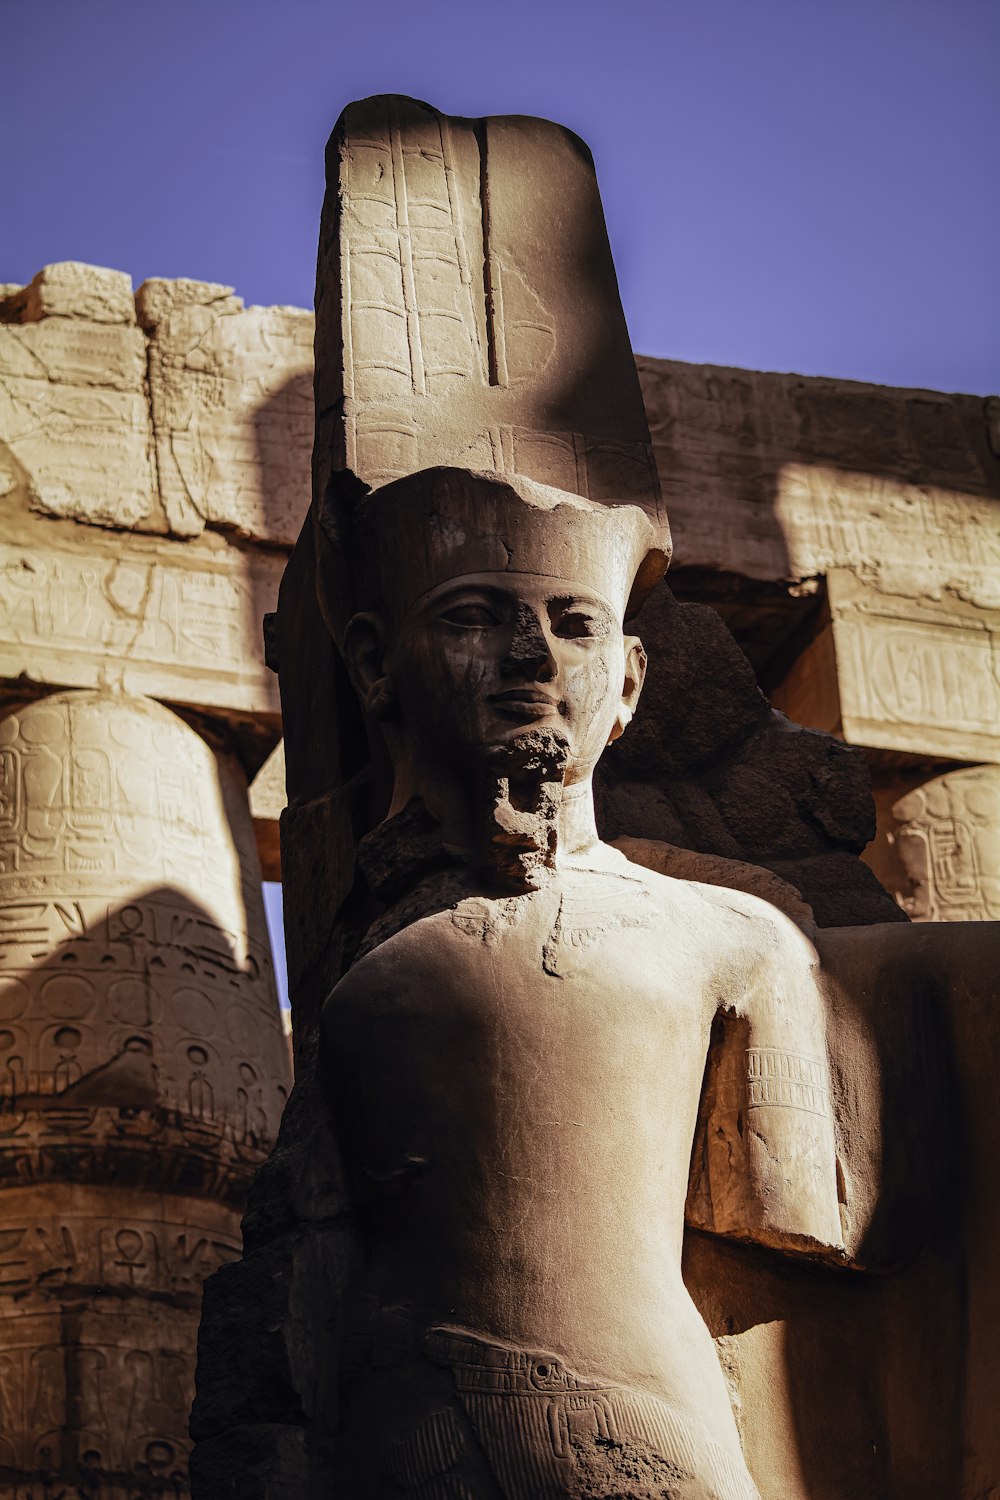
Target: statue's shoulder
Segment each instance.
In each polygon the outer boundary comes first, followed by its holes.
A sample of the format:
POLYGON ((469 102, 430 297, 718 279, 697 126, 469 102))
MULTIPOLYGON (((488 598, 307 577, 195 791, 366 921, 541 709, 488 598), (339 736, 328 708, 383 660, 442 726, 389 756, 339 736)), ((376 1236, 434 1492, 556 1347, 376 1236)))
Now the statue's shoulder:
POLYGON ((811 942, 813 931, 811 911, 792 888, 773 878, 784 890, 778 893, 779 907, 768 884, 763 886, 765 894, 721 882, 726 872, 715 869, 717 864, 736 866, 736 862, 711 860, 695 854, 682 860, 672 857, 689 853, 647 840, 622 840, 622 847, 604 846, 623 872, 642 882, 665 923, 687 922, 720 945, 720 953, 734 947, 744 963, 765 960, 774 955, 792 953, 800 957, 815 957, 811 942), (702 862, 711 879, 697 879, 702 862), (663 850, 669 850, 671 858, 664 858, 663 850), (639 861, 628 856, 639 853, 639 861))
MULTIPOLYGON (((814 913, 798 889, 766 867, 727 857, 683 848, 657 839, 622 835, 611 847, 630 862, 688 885, 726 892, 724 900, 734 893, 742 893, 758 898, 768 909, 779 911, 810 937, 815 933, 814 913)), ((759 912, 759 908, 752 904, 743 910, 759 912)))
MULTIPOLYGON (((612 845, 602 845, 600 859, 594 861, 595 866, 641 885, 663 914, 672 918, 703 912, 736 913, 745 918, 760 919, 768 909, 765 903, 734 888, 719 886, 697 878, 687 871, 681 874, 652 860, 631 858, 632 846, 639 844, 637 840, 623 841, 630 852, 612 845)), ((643 846, 652 847, 652 841, 642 841, 643 846)))

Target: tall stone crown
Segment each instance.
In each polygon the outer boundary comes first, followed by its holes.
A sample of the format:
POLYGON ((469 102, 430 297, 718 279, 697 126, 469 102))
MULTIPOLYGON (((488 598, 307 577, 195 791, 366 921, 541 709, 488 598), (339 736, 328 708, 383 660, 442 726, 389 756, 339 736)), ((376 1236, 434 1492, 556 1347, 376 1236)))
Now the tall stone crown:
MULTIPOLYGON (((670 555, 669 531, 653 458, 643 403, 622 309, 591 155, 576 135, 550 122, 520 117, 454 118, 405 97, 381 96, 354 103, 343 112, 327 146, 327 190, 321 226, 316 295, 316 437, 313 459, 314 512, 322 535, 319 547, 350 553, 357 542, 355 516, 363 507, 368 531, 379 505, 368 493, 420 473, 441 467, 527 479, 600 507, 623 510, 614 530, 634 530, 645 589, 661 574, 670 555)), ((333 587, 344 615, 352 566, 333 587)))

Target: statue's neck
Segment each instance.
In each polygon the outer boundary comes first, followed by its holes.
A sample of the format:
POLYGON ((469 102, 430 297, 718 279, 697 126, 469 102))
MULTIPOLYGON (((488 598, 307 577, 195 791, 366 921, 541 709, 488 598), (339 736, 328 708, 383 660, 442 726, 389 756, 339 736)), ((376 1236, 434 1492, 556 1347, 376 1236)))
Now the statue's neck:
POLYGON ((514 889, 533 889, 544 880, 544 870, 553 871, 580 858, 598 842, 591 777, 566 785, 559 771, 517 778, 502 774, 503 767, 489 766, 478 776, 459 778, 440 765, 421 775, 413 765, 403 777, 397 772, 390 817, 399 813, 417 797, 439 825, 441 843, 449 853, 514 889))

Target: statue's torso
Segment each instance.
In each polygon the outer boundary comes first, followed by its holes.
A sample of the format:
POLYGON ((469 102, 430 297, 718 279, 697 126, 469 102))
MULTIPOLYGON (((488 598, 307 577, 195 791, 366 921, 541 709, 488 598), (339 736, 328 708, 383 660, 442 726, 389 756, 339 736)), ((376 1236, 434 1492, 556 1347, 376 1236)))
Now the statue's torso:
MULTIPOLYGON (((553 1432, 571 1430, 576 1410, 594 1430, 628 1428, 671 1425, 737 1466, 729 1488, 677 1490, 683 1495, 743 1495, 742 1459, 714 1347, 680 1280, 684 1202, 702 1078, 728 938, 725 919, 692 888, 661 879, 615 858, 609 868, 562 871, 540 892, 506 899, 475 896, 411 924, 360 961, 330 999, 326 1020, 327 1044, 348 1159, 365 1204, 371 1254, 352 1346, 361 1366, 379 1365, 379 1346, 416 1347, 471 1386, 462 1401, 484 1404, 477 1432, 502 1398, 538 1418, 545 1396, 553 1432)), ((546 1488, 537 1473, 524 1496, 574 1494, 571 1488, 546 1488)))

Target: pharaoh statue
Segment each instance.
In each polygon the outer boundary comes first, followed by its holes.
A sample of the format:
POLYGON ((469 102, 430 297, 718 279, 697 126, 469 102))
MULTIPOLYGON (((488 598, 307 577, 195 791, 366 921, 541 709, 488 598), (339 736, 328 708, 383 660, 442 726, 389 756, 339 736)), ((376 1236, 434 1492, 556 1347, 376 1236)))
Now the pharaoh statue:
POLYGON ((643 683, 644 650, 626 623, 667 561, 667 533, 638 506, 595 503, 522 478, 438 468, 395 482, 359 505, 352 526, 359 610, 343 626, 343 651, 364 708, 382 726, 395 774, 389 820, 373 838, 379 884, 404 891, 373 926, 324 1010, 324 1068, 369 1249, 346 1349, 342 1454, 345 1494, 373 1494, 372 1454, 393 1455, 390 1472, 433 1495, 534 1497, 633 1494, 746 1500, 757 1493, 745 1467, 715 1348, 681 1280, 680 1253, 692 1147, 697 1133, 718 1229, 829 1256, 842 1247, 824 1024, 811 947, 793 922, 754 896, 654 874, 598 839, 591 780, 603 748, 626 730, 643 683), (417 858, 406 834, 416 825, 424 835, 417 858))
MULTIPOLYGON (((194 1494, 436 1500, 873 1500, 987 1493, 1000 1461, 985 1413, 998 1368, 990 1339, 960 1348, 961 1298, 990 1321, 993 1208, 938 1251, 895 1279, 865 1277, 935 1237, 931 1205, 954 1175, 955 1076, 969 1077, 978 1156, 991 1128, 988 958, 976 933, 913 932, 842 844, 819 862, 849 897, 816 929, 832 880, 795 889, 766 869, 671 848, 634 823, 613 846, 598 833, 594 774, 627 743, 648 668, 640 628, 669 654, 672 613, 650 616, 672 550, 589 153, 572 134, 542 120, 453 120, 409 99, 377 98, 349 107, 331 137, 317 284, 314 501, 268 630, 269 659, 280 671, 291 800, 281 830, 298 1078, 277 1149, 251 1195, 244 1260, 207 1287, 194 1431, 194 1494)), ((853 753, 768 714, 776 765, 808 760, 798 816, 809 829, 848 827, 853 753)), ((700 675, 742 682, 721 626, 700 675)), ((728 730, 712 753, 736 764, 747 740, 728 730)), ((598 798, 606 827, 616 804, 605 779, 598 798)))
POLYGON ((360 846, 360 870, 384 905, 324 1008, 322 1068, 366 1249, 345 1317, 337 1473, 345 1495, 396 1494, 400 1483, 432 1495, 535 1497, 635 1493, 735 1500, 753 1495, 715 1348, 681 1281, 680 1249, 695 1135, 717 1229, 834 1257, 842 1243, 821 1004, 809 945, 791 920, 750 896, 657 875, 599 840, 591 779, 603 749, 626 730, 642 689, 646 653, 628 624, 665 570, 671 546, 613 287, 594 192, 561 195, 589 220, 569 254, 591 255, 592 285, 543 291, 502 243, 516 183, 528 198, 529 166, 591 186, 593 175, 578 141, 538 122, 488 121, 478 151, 486 237, 485 398, 475 411, 467 387, 479 332, 453 226, 442 228, 443 208, 460 208, 468 131, 411 105, 373 102, 353 114, 342 153, 354 396, 346 409, 347 469, 331 471, 317 504, 319 602, 365 716, 382 739, 393 773, 388 815, 360 846), (402 300, 396 366, 370 349, 397 289, 384 218, 390 199, 399 229, 402 300), (412 416, 414 471, 365 475, 364 461, 401 464, 389 430, 404 428, 413 390, 438 413, 434 429, 412 416), (577 291, 591 303, 575 320, 615 364, 565 391, 583 345, 564 302, 577 291), (570 432, 552 431, 560 390, 570 432), (386 480, 368 493, 354 476, 386 480))

